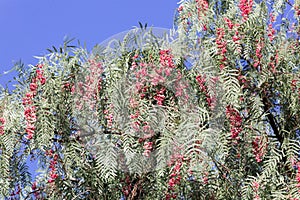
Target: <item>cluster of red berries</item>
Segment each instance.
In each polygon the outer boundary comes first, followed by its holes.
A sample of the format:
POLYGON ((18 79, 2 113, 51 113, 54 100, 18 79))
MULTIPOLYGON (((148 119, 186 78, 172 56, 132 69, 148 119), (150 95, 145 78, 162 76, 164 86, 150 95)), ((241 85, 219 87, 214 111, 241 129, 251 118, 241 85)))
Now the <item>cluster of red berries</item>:
MULTIPOLYGON (((84 80, 77 83, 76 87, 76 92, 78 93, 79 97, 76 102, 76 107, 79 111, 80 110, 85 107, 83 106, 87 106, 90 108, 86 108, 90 110, 95 110, 96 108, 96 104, 97 96, 102 87, 102 78, 101 76, 103 72, 103 68, 100 62, 98 62, 94 60, 88 60, 88 64, 87 69, 88 67, 88 73, 84 78, 84 80)), ((70 92, 74 93, 75 91, 75 86, 73 85, 70 92)))
POLYGON ((242 13, 241 14, 243 18, 244 21, 248 19, 248 15, 251 13, 253 5, 253 0, 240 0, 240 2, 239 7, 242 13))
POLYGON ((297 90, 296 89, 298 80, 297 79, 293 79, 291 82, 291 86, 293 91, 297 90))
POLYGON ((15 187, 15 190, 11 192, 10 197, 12 197, 8 199, 20 199, 21 188, 19 184, 15 187))
POLYGON ((159 55, 160 53, 160 63, 163 67, 174 68, 176 67, 173 61, 173 55, 171 54, 171 50, 167 49, 168 50, 160 50, 159 55))
POLYGON ((227 59, 225 55, 227 51, 227 43, 225 39, 224 40, 225 32, 223 28, 217 28, 217 34, 216 32, 217 37, 216 40, 217 48, 219 49, 218 54, 222 56, 221 62, 220 64, 220 68, 222 71, 225 67, 224 63, 227 59))
POLYGON ((153 142, 151 142, 145 141, 144 144, 143 149, 144 147, 144 150, 143 155, 147 157, 150 157, 150 154, 153 148, 153 142))
POLYGON ((127 175, 125 179, 121 180, 121 182, 125 182, 125 186, 122 187, 122 192, 126 199, 128 197, 132 189, 132 186, 131 181, 129 176, 127 175))
POLYGON ((256 46, 256 55, 257 59, 254 64, 253 66, 256 68, 260 65, 262 56, 263 56, 261 52, 263 47, 263 42, 258 42, 256 46))
POLYGON ((38 191, 37 182, 33 182, 31 188, 33 192, 35 199, 38 199, 39 195, 39 191, 38 193, 37 189, 38 191))
POLYGON ((196 80, 200 88, 200 91, 205 94, 206 99, 206 103, 207 102, 209 107, 212 107, 214 102, 213 101, 213 100, 209 94, 207 86, 205 85, 206 83, 205 77, 204 77, 200 75, 198 75, 197 77, 196 75, 196 80))
POLYGON ((155 96, 154 97, 154 98, 157 102, 158 105, 162 106, 165 99, 165 95, 164 94, 166 90, 164 87, 159 90, 157 90, 157 92, 155 96))
POLYGON ((141 136, 138 140, 139 143, 143 143, 143 148, 144 150, 143 155, 146 157, 150 157, 150 154, 153 150, 153 146, 154 142, 151 141, 151 138, 155 135, 154 131, 151 127, 148 122, 144 121, 142 124, 140 121, 136 121, 138 122, 138 130, 136 131, 142 131, 144 134, 142 138, 141 136))
POLYGON ((255 158, 257 162, 261 162, 264 155, 265 154, 266 144, 263 144, 263 140, 262 142, 261 137, 257 136, 258 137, 255 137, 254 141, 252 141, 253 152, 255 156, 255 158))
POLYGON ((196 6, 199 19, 201 19, 201 16, 205 16, 206 15, 206 11, 207 11, 209 6, 208 1, 204 0, 196 0, 196 6))
POLYGON ((230 123, 230 127, 231 137, 233 139, 238 139, 239 134, 242 132, 242 118, 239 112, 231 106, 227 106, 226 109, 226 116, 228 120, 229 118, 230 123))
POLYGON ((26 121, 26 128, 25 130, 27 134, 27 136, 26 136, 28 140, 32 139, 36 129, 34 123, 35 125, 36 119, 36 108, 33 104, 33 98, 37 95, 37 91, 39 84, 44 85, 46 81, 46 78, 44 77, 42 67, 45 65, 41 64, 38 64, 37 67, 36 71, 36 75, 32 80, 30 84, 30 92, 27 92, 22 100, 22 103, 25 108, 24 111, 24 113, 26 121))
POLYGON ((3 117, 0 117, 0 135, 3 135, 4 134, 4 130, 5 120, 3 117))
POLYGON ((272 25, 273 24, 269 24, 268 27, 268 36, 270 41, 272 42, 274 40, 275 36, 274 37, 275 33, 275 30, 272 25))
POLYGON ((230 30, 233 29, 234 25, 230 19, 226 17, 225 16, 224 21, 225 21, 227 25, 230 30))
MULTIPOLYGON (((296 165, 297 170, 296 179, 297 183, 297 187, 300 188, 300 162, 297 162, 296 165)), ((299 191, 300 193, 300 190, 299 191)))
POLYGON ((161 82, 165 82, 165 78, 170 76, 171 75, 171 71, 176 68, 176 66, 173 60, 174 58, 171 52, 171 50, 167 49, 165 50, 160 50, 159 55, 160 55, 159 59, 160 65, 161 66, 156 69, 155 68, 156 75, 152 77, 152 85, 158 85, 155 83, 161 82))
POLYGON ((260 200, 261 199, 259 195, 259 192, 258 191, 260 186, 258 182, 256 181, 255 180, 252 184, 252 187, 254 192, 254 196, 253 200, 260 200))
POLYGON ((105 118, 107 122, 107 128, 111 128, 113 127, 113 123, 114 119, 112 111, 114 109, 114 105, 112 104, 110 104, 109 107, 110 108, 103 111, 103 112, 105 115, 104 119, 105 118))
POLYGON ((241 25, 239 24, 234 24, 229 18, 225 17, 224 20, 227 25, 230 31, 231 30, 235 30, 235 32, 233 36, 232 37, 232 41, 233 39, 234 43, 239 44, 239 40, 241 39, 239 35, 239 31, 236 29, 241 25))
POLYGON ((295 5, 294 6, 295 14, 298 16, 300 16, 300 10, 299 6, 295 5))
MULTIPOLYGON (((167 49, 168 50, 161 50, 160 53, 160 63, 163 68, 161 70, 164 74, 167 77, 171 75, 171 71, 176 68, 176 66, 173 59, 174 59, 174 57, 171 53, 171 50, 167 49)), ((182 96, 183 94, 183 90, 187 87, 182 81, 182 75, 180 71, 181 70, 177 70, 177 74, 175 82, 175 88, 176 92, 175 95, 178 96, 182 96)), ((185 96, 185 98, 188 98, 188 96, 185 96)))
POLYGON ((175 186, 180 184, 181 178, 182 178, 180 172, 184 159, 185 158, 181 155, 176 155, 171 158, 171 162, 168 165, 170 166, 174 164, 175 164, 174 168, 172 170, 172 174, 171 172, 170 177, 168 183, 168 191, 166 195, 166 199, 168 200, 172 199, 176 199, 177 198, 177 194, 174 192, 175 186))
POLYGON ((180 5, 177 10, 179 12, 181 12, 183 9, 183 5, 180 5))
POLYGON ((49 156, 51 160, 50 163, 49 167, 50 171, 49 174, 50 178, 48 179, 48 183, 52 183, 53 182, 58 178, 57 169, 56 167, 58 158, 58 154, 52 154, 55 152, 51 149, 46 151, 46 156, 49 156))

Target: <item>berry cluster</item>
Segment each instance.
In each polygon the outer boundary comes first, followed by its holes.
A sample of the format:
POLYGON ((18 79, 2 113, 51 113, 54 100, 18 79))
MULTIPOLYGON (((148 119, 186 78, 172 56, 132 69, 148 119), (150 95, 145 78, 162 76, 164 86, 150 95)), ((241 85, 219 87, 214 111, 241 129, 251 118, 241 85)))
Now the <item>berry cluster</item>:
POLYGON ((53 182, 58 178, 57 169, 56 167, 58 158, 58 154, 53 154, 53 150, 52 149, 47 151, 46 150, 46 155, 50 157, 51 161, 50 162, 49 168, 50 170, 49 174, 50 178, 48 179, 48 183, 52 183, 53 182))
POLYGON ((261 52, 262 52, 263 44, 263 42, 258 42, 256 46, 256 55, 257 59, 254 64, 253 66, 256 68, 261 64, 261 60, 262 56, 263 56, 261 52))
POLYGON ((168 191, 166 195, 166 198, 167 200, 171 199, 175 199, 177 198, 177 194, 174 192, 176 185, 179 185, 182 177, 181 176, 180 171, 182 167, 183 163, 184 159, 185 160, 183 156, 181 155, 176 155, 172 156, 170 163, 167 164, 170 166, 174 165, 173 170, 172 168, 172 172, 170 175, 168 183, 168 191))
MULTIPOLYGON (((297 183, 297 187, 300 188, 300 162, 297 162, 296 165, 297 170, 296 179, 297 183)), ((300 193, 300 190, 299 191, 300 193)))
MULTIPOLYGON (((160 53, 160 64, 164 67, 168 67, 165 70, 167 69, 170 68, 172 69, 176 67, 173 61, 173 55, 171 54, 171 50, 167 49, 168 50, 160 50, 159 55, 160 53)), ((167 76, 169 74, 165 71, 166 73, 167 76)))
MULTIPOLYGON (((174 70, 175 70, 176 66, 173 60, 174 58, 172 54, 171 55, 171 50, 167 49, 168 50, 161 50, 160 53, 160 59, 159 59, 161 67, 163 67, 158 70, 156 70, 157 72, 159 71, 162 73, 163 77, 168 77, 171 75, 171 71, 174 70)), ((175 82, 175 89, 176 91, 175 96, 182 96, 183 94, 184 89, 187 88, 186 83, 185 85, 182 81, 182 75, 180 71, 181 70, 177 70, 177 74, 175 82)), ((186 99, 188 99, 188 95, 186 93, 185 98, 186 99)))
MULTIPOLYGON (((214 107, 215 101, 216 100, 212 98, 209 94, 207 86, 205 85, 206 83, 205 77, 204 77, 200 75, 198 75, 197 77, 196 75, 196 80, 200 88, 200 91, 205 94, 206 99, 206 103, 207 102, 209 107, 214 107)), ((215 79, 214 81, 216 81, 215 79)))
POLYGON ((252 140, 253 153, 255 156, 255 158, 257 162, 261 162, 266 150, 267 146, 266 146, 267 144, 263 142, 260 136, 256 136, 254 140, 253 142, 252 140))
POLYGON ((89 59, 87 68, 88 68, 87 74, 85 76, 83 81, 79 81, 76 86, 76 89, 74 85, 71 90, 73 93, 76 91, 79 97, 76 102, 76 108, 79 110, 83 109, 86 105, 88 110, 94 110, 98 108, 96 108, 97 102, 97 96, 100 91, 102 87, 102 78, 101 76, 103 72, 103 68, 100 62, 98 62, 94 60, 90 60, 89 59))
POLYGON ((112 128, 113 126, 113 121, 114 119, 112 111, 114 107, 113 104, 110 104, 108 109, 107 109, 102 112, 106 115, 104 117, 106 120, 107 124, 107 128, 112 128))
POLYGON ((297 90, 296 89, 298 80, 297 79, 293 79, 291 82, 291 86, 293 91, 297 90))
POLYGON ((183 96, 185 97, 185 101, 188 101, 189 97, 190 96, 186 93, 184 93, 184 91, 187 87, 188 89, 188 84, 183 81, 181 72, 178 69, 177 74, 175 82, 175 88, 176 92, 175 95, 176 97, 180 97, 184 95, 182 94, 186 94, 183 96))
POLYGON ((271 43, 275 37, 276 36, 274 36, 276 32, 272 25, 273 22, 275 22, 275 17, 271 12, 270 17, 270 22, 268 26, 268 36, 271 43))
POLYGON ((120 181, 125 183, 125 186, 122 187, 122 192, 126 199, 128 198, 132 189, 132 184, 130 178, 131 177, 127 175, 125 179, 124 179, 120 181))
POLYGON ((24 111, 24 113, 26 121, 26 128, 25 130, 27 134, 27 136, 26 136, 28 140, 32 139, 35 132, 35 125, 34 125, 36 121, 36 108, 33 104, 33 98, 37 95, 37 91, 39 86, 39 84, 44 85, 46 81, 46 79, 43 74, 43 70, 42 69, 44 65, 42 64, 38 64, 37 67, 36 71, 36 75, 32 80, 30 84, 30 92, 27 92, 22 100, 22 103, 25 108, 24 111))
POLYGON ((39 198, 39 194, 37 184, 37 182, 33 182, 31 188, 33 192, 33 194, 36 200, 37 199, 39 198))
POLYGON ((0 135, 3 135, 4 134, 4 130, 5 120, 3 117, 0 117, 0 135))
POLYGON ((240 26, 240 24, 234 24, 229 18, 225 17, 224 16, 224 20, 227 25, 229 29, 229 31, 235 31, 233 37, 232 35, 232 40, 233 40, 235 44, 239 44, 239 42, 241 38, 240 38, 238 29, 240 26))
POLYGON ((227 43, 225 39, 224 40, 225 32, 223 28, 217 28, 217 34, 216 32, 217 37, 216 40, 217 48, 219 49, 218 54, 222 57, 220 65, 220 69, 223 70, 225 67, 224 63, 227 59, 225 55, 227 51, 227 43))
POLYGON ((149 142, 148 141, 144 142, 144 147, 143 145, 144 150, 143 155, 147 157, 150 157, 150 154, 153 148, 153 142, 149 142))
POLYGON ((199 19, 201 19, 201 16, 205 16, 206 15, 206 11, 208 10, 209 5, 207 1, 205 0, 196 0, 196 6, 199 19))
POLYGON ((230 123, 230 127, 231 137, 233 139, 238 139, 239 134, 242 132, 242 118, 238 111, 231 106, 227 106, 226 109, 226 116, 228 120, 229 118, 230 123))
POLYGON ((253 4, 253 0, 240 0, 240 2, 239 7, 242 13, 241 14, 243 18, 243 19, 245 22, 248 18, 248 16, 252 10, 253 4))
POLYGON ((253 200, 260 200, 261 199, 258 193, 258 191, 260 186, 258 182, 254 181, 252 184, 253 192, 254 190, 254 195, 255 195, 253 200))
POLYGON ((275 30, 272 25, 273 24, 269 24, 268 27, 268 36, 271 42, 274 40, 275 36, 274 37, 275 33, 275 30))
POLYGON ((225 21, 229 29, 232 30, 234 26, 234 25, 230 19, 226 17, 224 17, 224 21, 225 21))
POLYGON ((300 9, 298 5, 294 5, 295 14, 298 16, 300 16, 300 9))
POLYGON ((154 97, 154 98, 157 102, 158 105, 162 106, 165 99, 165 95, 164 94, 166 90, 164 87, 159 90, 157 90, 157 92, 155 96, 154 97))

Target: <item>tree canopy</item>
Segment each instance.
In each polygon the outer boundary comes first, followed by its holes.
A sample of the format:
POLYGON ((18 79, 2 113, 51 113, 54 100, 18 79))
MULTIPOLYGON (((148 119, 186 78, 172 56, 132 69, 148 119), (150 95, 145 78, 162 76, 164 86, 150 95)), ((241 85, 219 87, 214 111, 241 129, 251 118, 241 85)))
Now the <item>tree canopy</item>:
POLYGON ((49 49, 49 54, 39 58, 36 65, 18 67, 17 83, 13 90, 3 89, 0 94, 0 196, 6 199, 218 199, 300 199, 300 137, 300 103, 299 43, 300 39, 300 1, 220 0, 181 0, 174 20, 175 28, 163 36, 154 35, 152 28, 142 27, 129 31, 122 41, 113 40, 106 46, 95 46, 92 53, 68 40, 60 47, 49 49), (29 160, 38 160, 38 176, 32 176, 29 172, 29 160))

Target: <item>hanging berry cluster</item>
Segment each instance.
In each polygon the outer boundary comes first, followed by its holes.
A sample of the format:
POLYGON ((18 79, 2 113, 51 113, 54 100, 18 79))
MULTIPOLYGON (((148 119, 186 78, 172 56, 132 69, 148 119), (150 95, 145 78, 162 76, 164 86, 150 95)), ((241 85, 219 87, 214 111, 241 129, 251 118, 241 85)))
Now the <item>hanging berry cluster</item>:
POLYGON ((296 176, 296 181, 297 185, 296 185, 298 189, 299 194, 300 192, 300 162, 295 163, 297 162, 292 163, 295 164, 293 166, 295 167, 297 171, 296 176))
POLYGON ((140 121, 136 121, 138 122, 138 130, 136 131, 139 131, 143 133, 143 136, 139 138, 138 142, 141 143, 143 143, 143 155, 146 157, 150 157, 150 154, 153 150, 154 146, 153 137, 155 134, 153 130, 149 125, 148 122, 145 122, 141 123, 140 121))
POLYGON ((299 79, 295 78, 293 78, 291 82, 291 88, 293 92, 297 92, 299 100, 300 102, 300 87, 297 86, 299 81, 299 79))
MULTIPOLYGON (((231 36, 232 41, 236 44, 240 44, 240 42, 241 36, 240 36, 238 28, 240 27, 240 24, 236 23, 236 24, 232 22, 229 18, 225 17, 223 18, 224 20, 227 25, 228 30, 228 34, 232 35, 231 36)), ((235 48, 235 52, 236 50, 238 53, 242 53, 241 52, 240 48, 235 48)))
POLYGON ((298 80, 296 79, 292 79, 291 84, 292 91, 295 92, 296 88, 297 88, 297 84, 298 80))
POLYGON ((175 155, 171 158, 171 162, 167 165, 172 166, 172 165, 174 166, 172 170, 172 172, 169 177, 168 186, 168 191, 166 195, 166 198, 167 200, 171 199, 175 199, 177 198, 177 194, 174 192, 176 185, 179 185, 182 177, 180 172, 183 164, 184 158, 182 155, 175 155))
POLYGON ((140 56, 138 54, 132 57, 132 61, 131 71, 132 69, 136 79, 134 82, 135 88, 134 94, 139 94, 139 96, 142 100, 146 96, 145 92, 150 92, 150 89, 153 89, 153 87, 159 87, 153 91, 157 93, 153 97, 158 105, 163 105, 165 98, 166 88, 160 86, 165 84, 168 77, 172 76, 172 72, 177 71, 176 85, 175 90, 176 88, 176 93, 179 97, 182 93, 182 90, 186 87, 180 83, 181 75, 180 71, 176 70, 176 66, 173 60, 174 57, 169 49, 164 50, 159 50, 159 65, 154 64, 150 58, 150 63, 146 63, 142 61, 140 56))
POLYGON ((160 106, 164 106, 166 101, 168 92, 166 86, 168 78, 174 77, 175 81, 173 83, 175 96, 178 97, 183 96, 188 100, 188 95, 184 93, 187 86, 182 79, 182 75, 180 70, 176 68, 174 61, 174 57, 170 49, 164 49, 159 51, 159 62, 155 63, 152 55, 143 55, 135 54, 132 58, 131 68, 134 78, 135 79, 131 80, 134 87, 131 88, 131 97, 129 101, 131 112, 130 116, 132 129, 140 133, 144 133, 143 137, 139 139, 139 142, 143 144, 144 153, 143 154, 148 157, 152 149, 152 141, 147 140, 154 136, 154 132, 150 125, 145 121, 143 120, 143 116, 148 114, 141 110, 141 100, 145 100, 156 105, 160 106))
POLYGON ((4 134, 4 130, 5 120, 3 117, 0 117, 0 135, 3 135, 4 134))
POLYGON ((114 119, 113 114, 114 105, 112 103, 108 105, 107 109, 104 110, 103 113, 105 115, 104 117, 106 120, 106 128, 112 129, 113 127, 113 123, 114 119))
POLYGON ((199 20, 203 17, 201 16, 205 16, 209 6, 208 2, 205 0, 196 0, 196 6, 199 20))
POLYGON ((130 178, 130 176, 128 175, 126 175, 126 178, 121 180, 122 183, 126 183, 125 184, 122 188, 122 192, 125 198, 127 199, 129 196, 131 192, 132 188, 132 184, 130 178))
POLYGON ((147 157, 150 157, 150 154, 153 148, 153 142, 149 142, 148 141, 144 142, 144 147, 143 145, 144 150, 143 155, 147 157))
POLYGON ((164 101, 166 97, 165 96, 165 92, 166 90, 163 86, 161 89, 157 90, 156 95, 155 94, 154 98, 156 101, 158 105, 162 106, 164 101))
POLYGON ((204 76, 198 75, 197 77, 196 75, 196 80, 200 88, 200 91, 205 95, 206 99, 205 99, 209 107, 213 108, 215 103, 215 99, 210 96, 208 90, 207 86, 206 85, 206 81, 204 76))
POLYGON ((50 171, 49 172, 49 176, 48 183, 52 183, 58 178, 57 169, 56 167, 58 158, 58 154, 53 154, 54 151, 51 149, 46 151, 46 157, 47 155, 50 159, 50 163, 49 167, 50 171))
POLYGON ((269 38, 269 39, 271 43, 274 39, 276 37, 274 36, 276 32, 274 28, 273 27, 272 23, 276 22, 275 21, 275 17, 271 12, 270 17, 270 22, 268 26, 268 32, 267 34, 269 38))
POLYGON ((255 51, 257 59, 255 61, 253 66, 256 68, 258 68, 258 65, 259 67, 261 63, 261 59, 263 55, 262 54, 262 49, 264 44, 261 40, 261 42, 257 42, 256 47, 256 51, 255 51))
POLYGON ((255 181, 252 183, 253 193, 254 191, 254 196, 253 200, 260 200, 261 199, 259 195, 259 191, 260 185, 257 181, 255 181))
POLYGON ((11 192, 9 200, 10 199, 20 199, 21 188, 19 184, 17 184, 12 192, 11 192))
POLYGON ((220 65, 220 69, 223 70, 225 67, 225 62, 227 59, 225 53, 226 55, 227 49, 227 43, 225 39, 224 40, 225 32, 223 28, 217 28, 216 36, 217 34, 216 42, 218 50, 218 55, 221 55, 220 65))
POLYGON ((159 58, 161 66, 164 67, 165 73, 168 77, 170 74, 170 70, 175 68, 176 67, 173 61, 173 55, 171 54, 171 50, 169 49, 165 49, 167 50, 160 50, 159 55, 160 53, 160 58, 159 58))
POLYGON ((39 188, 37 186, 37 182, 35 182, 37 181, 33 182, 31 188, 33 192, 34 198, 36 199, 40 198, 40 193, 38 192, 39 188))
MULTIPOLYGON (((162 71, 164 76, 166 77, 170 77, 173 69, 176 74, 174 89, 177 91, 175 91, 175 95, 176 97, 180 97, 183 96, 184 92, 184 90, 188 87, 185 81, 183 81, 182 76, 182 74, 180 70, 176 70, 176 66, 174 62, 174 57, 171 52, 172 51, 168 49, 166 50, 161 50, 160 53, 160 60, 159 58, 160 64, 161 66, 160 71, 162 71)), ((184 97, 186 101, 190 97, 186 94, 185 93, 184 97)))
POLYGON ((253 153, 255 156, 255 158, 257 162, 261 162, 263 157, 264 157, 267 147, 267 143, 263 141, 261 136, 256 136, 254 140, 253 142, 252 140, 253 153))
POLYGON ((185 81, 184 82, 182 78, 182 74, 179 69, 178 71, 177 69, 177 74, 175 82, 175 91, 176 89, 175 95, 176 97, 180 97, 185 96, 184 97, 186 102, 187 100, 188 102, 189 96, 186 92, 184 96, 184 92, 184 91, 187 87, 188 89, 188 85, 185 81))
POLYGON ((243 16, 243 20, 246 21, 248 19, 248 15, 251 13, 253 5, 253 0, 240 0, 239 9, 240 7, 242 18, 243 16))
POLYGON ((300 16, 300 9, 298 5, 294 5, 295 14, 297 17, 300 16))
POLYGON ((276 66, 278 66, 279 57, 278 55, 278 51, 276 50, 275 56, 271 56, 269 64, 269 70, 274 74, 276 74, 277 70, 276 71, 276 66))
POLYGON ((239 139, 238 137, 239 135, 242 131, 242 118, 238 111, 231 106, 227 106, 226 109, 226 116, 228 120, 229 118, 230 126, 231 138, 234 139, 239 139))
POLYGON ((87 73, 84 78, 84 80, 78 82, 77 85, 72 88, 73 93, 76 91, 79 97, 76 101, 76 107, 79 111, 80 110, 86 107, 87 105, 89 107, 85 109, 91 110, 95 110, 96 109, 98 93, 99 93, 102 87, 102 80, 103 68, 100 62, 98 62, 94 60, 88 60, 87 73))
POLYGON ((32 79, 30 85, 30 91, 26 93, 24 98, 22 99, 22 103, 24 107, 24 113, 26 122, 26 126, 25 130, 27 134, 26 138, 29 140, 31 140, 32 139, 35 132, 36 112, 36 108, 33 104, 33 100, 36 95, 37 95, 37 91, 39 86, 39 84, 44 85, 46 81, 46 79, 43 74, 43 70, 42 69, 44 65, 43 64, 39 64, 38 63, 36 71, 36 76, 33 78, 32 79))

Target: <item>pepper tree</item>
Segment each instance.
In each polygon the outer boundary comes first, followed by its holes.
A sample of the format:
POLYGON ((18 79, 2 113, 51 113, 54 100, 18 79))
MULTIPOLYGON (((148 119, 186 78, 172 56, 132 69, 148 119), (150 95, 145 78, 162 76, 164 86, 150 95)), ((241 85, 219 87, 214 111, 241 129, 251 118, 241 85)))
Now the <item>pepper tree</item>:
POLYGON ((62 47, 51 49, 49 54, 39 58, 38 65, 18 68, 18 82, 13 90, 2 90, 0 101, 0 135, 1 157, 0 195, 9 199, 188 199, 300 199, 299 118, 300 85, 299 80, 299 18, 300 12, 299 1, 264 1, 242 0, 217 1, 211 0, 181 0, 176 14, 174 30, 162 37, 156 37, 151 30, 143 27, 131 31, 120 41, 113 41, 104 48, 98 46, 90 53, 84 48, 72 46, 67 40, 62 47), (38 161, 39 172, 34 178, 29 172, 29 159, 38 161))

